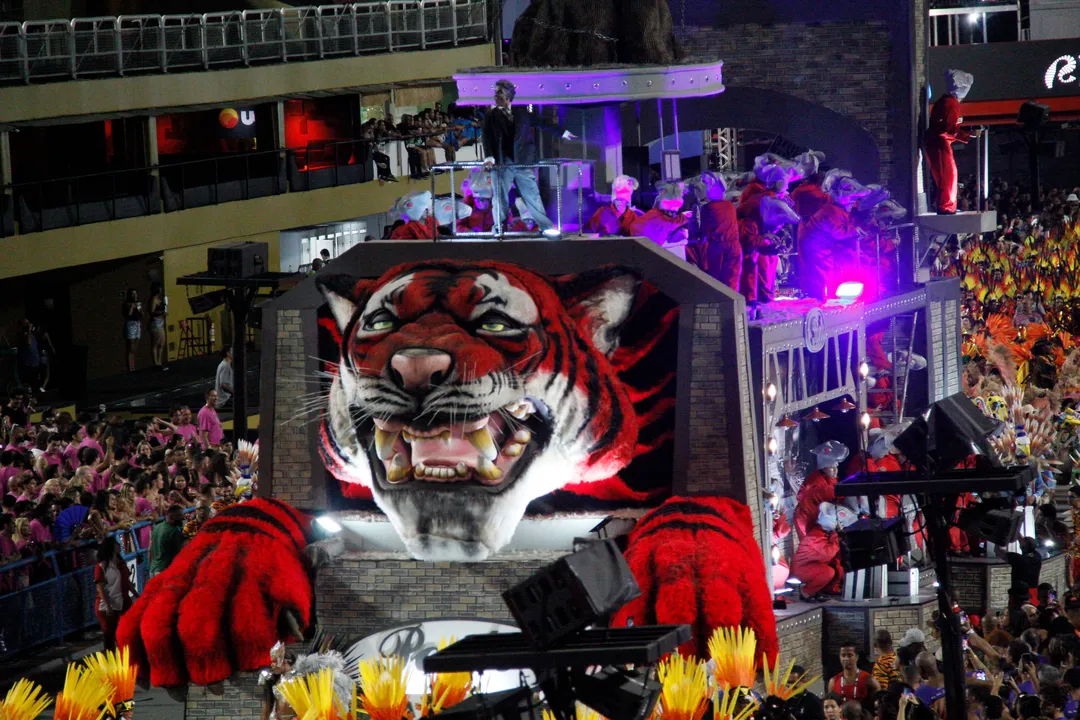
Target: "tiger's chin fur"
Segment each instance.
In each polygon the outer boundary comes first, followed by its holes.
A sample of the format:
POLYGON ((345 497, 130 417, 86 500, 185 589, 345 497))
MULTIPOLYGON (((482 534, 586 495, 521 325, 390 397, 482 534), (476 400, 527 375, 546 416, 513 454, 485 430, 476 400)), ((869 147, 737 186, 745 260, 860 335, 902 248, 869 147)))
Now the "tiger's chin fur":
POLYGON ((613 270, 573 286, 572 300, 560 294, 558 282, 511 264, 443 262, 399 267, 373 283, 351 280, 351 293, 320 284, 342 331, 342 359, 331 387, 321 449, 327 466, 340 481, 367 486, 414 558, 431 561, 481 561, 508 545, 530 501, 568 485, 614 477, 631 460, 638 430, 632 403, 606 358, 617 346, 617 328, 629 313, 638 283, 636 276, 613 270), (472 289, 499 309, 499 320, 478 324, 473 306, 459 298, 472 289), (429 357, 441 363, 425 382, 429 357))

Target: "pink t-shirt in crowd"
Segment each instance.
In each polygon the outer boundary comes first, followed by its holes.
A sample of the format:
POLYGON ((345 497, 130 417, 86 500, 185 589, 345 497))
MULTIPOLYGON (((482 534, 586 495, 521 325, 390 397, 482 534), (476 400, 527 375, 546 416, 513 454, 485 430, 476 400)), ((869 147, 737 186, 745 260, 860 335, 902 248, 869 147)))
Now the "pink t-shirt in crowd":
POLYGON ((62 454, 65 463, 72 471, 78 467, 78 458, 77 460, 78 446, 74 443, 70 443, 65 449, 62 454))
POLYGON ((57 454, 43 453, 46 460, 49 465, 58 466, 62 464, 63 460, 62 456, 57 454))
POLYGON ((47 543, 52 542, 52 536, 50 528, 39 520, 35 518, 30 522, 31 540, 37 543, 47 543))
POLYGON ((79 444, 77 450, 80 450, 85 447, 90 447, 96 449, 104 458, 105 452, 101 445, 95 440, 89 437, 85 437, 79 444))
MULTIPOLYGON (((194 440, 198 439, 199 428, 195 424, 189 423, 187 424, 180 424, 175 426, 176 428, 174 435, 179 435, 183 440, 183 444, 189 444, 194 440)), ((202 411, 199 412, 200 423, 201 423, 202 411)))
MULTIPOLYGON (((135 508, 136 520, 139 522, 146 520, 154 511, 152 503, 144 497, 137 497, 135 503, 135 508)), ((140 548, 148 548, 151 538, 152 528, 149 524, 148 526, 137 529, 140 548)))
POLYGON ((16 546, 9 536, 0 534, 0 558, 9 557, 18 553, 16 546))
POLYGON ((215 409, 208 406, 204 406, 198 413, 198 428, 200 432, 206 431, 207 440, 211 446, 220 445, 223 438, 223 430, 219 419, 215 409))

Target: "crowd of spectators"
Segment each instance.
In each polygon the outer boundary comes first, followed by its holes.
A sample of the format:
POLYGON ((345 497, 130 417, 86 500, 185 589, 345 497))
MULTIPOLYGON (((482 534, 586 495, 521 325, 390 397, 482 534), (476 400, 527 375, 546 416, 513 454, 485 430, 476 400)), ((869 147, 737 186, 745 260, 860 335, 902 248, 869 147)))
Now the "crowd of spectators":
POLYGON ((210 517, 236 501, 238 473, 232 444, 194 424, 189 407, 175 407, 169 419, 125 421, 118 417, 80 413, 78 417, 45 409, 36 423, 32 395, 28 389, 17 389, 0 409, 0 494, 3 508, 0 517, 0 595, 25 589, 64 573, 93 566, 98 596, 97 610, 107 642, 129 600, 112 568, 123 555, 149 548, 150 576, 161 572, 210 517))
MULTIPOLYGON (((1075 720, 1080 703, 1080 584, 1075 585, 1059 600, 1048 583, 1030 595, 1010 593, 1009 607, 990 611, 982 618, 960 614, 964 662, 963 688, 966 695, 968 720, 1075 720)), ((932 720, 946 717, 944 670, 935 626, 932 622, 925 628, 909 628, 896 643, 888 630, 880 629, 874 634, 872 656, 861 659, 856 644, 842 644, 839 653, 840 672, 825 681, 825 695, 820 700, 809 693, 798 699, 795 716, 801 720, 932 720)))
POLYGON ((375 163, 379 180, 397 182, 392 172, 389 153, 391 141, 403 141, 408 155, 409 176, 413 179, 422 179, 429 176, 431 167, 436 164, 435 150, 440 147, 444 150, 446 161, 455 161, 457 149, 479 143, 482 119, 477 108, 459 107, 452 103, 444 110, 438 101, 433 108, 424 109, 415 115, 402 115, 400 122, 395 122, 394 116, 389 114, 383 119, 372 118, 365 122, 361 129, 361 137, 372 142, 375 163))

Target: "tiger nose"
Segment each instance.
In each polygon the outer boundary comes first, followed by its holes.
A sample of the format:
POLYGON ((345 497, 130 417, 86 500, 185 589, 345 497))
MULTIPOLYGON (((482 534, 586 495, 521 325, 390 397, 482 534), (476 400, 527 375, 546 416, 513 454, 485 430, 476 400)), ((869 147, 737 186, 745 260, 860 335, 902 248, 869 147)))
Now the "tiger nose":
POLYGON ((451 356, 443 351, 421 348, 412 348, 399 351, 393 355, 390 362, 392 378, 396 384, 408 391, 423 390, 447 381, 452 362, 451 356))

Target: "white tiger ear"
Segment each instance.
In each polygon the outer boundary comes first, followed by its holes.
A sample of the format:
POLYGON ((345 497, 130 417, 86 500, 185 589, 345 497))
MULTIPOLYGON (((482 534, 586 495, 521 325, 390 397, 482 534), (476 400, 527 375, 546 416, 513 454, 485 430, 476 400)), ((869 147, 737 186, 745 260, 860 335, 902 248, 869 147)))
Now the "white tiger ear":
POLYGON ((357 305, 353 299, 365 283, 350 276, 339 274, 329 274, 316 277, 316 286, 327 302, 340 330, 344 330, 356 313, 357 305))
POLYGON ((605 355, 610 355, 619 345, 619 331, 633 309, 641 282, 638 274, 626 268, 608 267, 556 279, 556 285, 566 304, 571 316, 577 320, 580 327, 598 350, 605 355))

